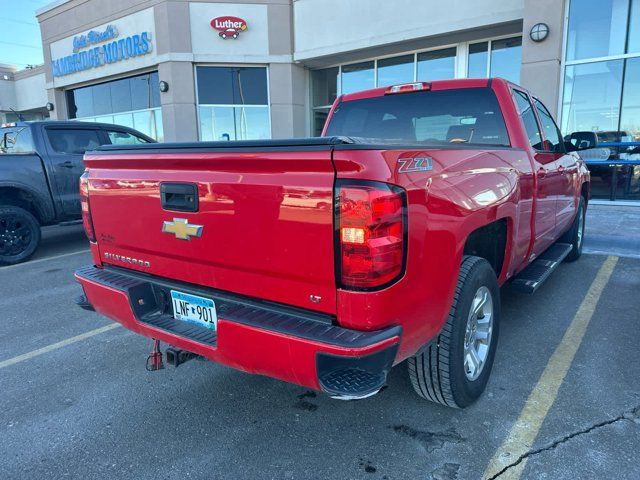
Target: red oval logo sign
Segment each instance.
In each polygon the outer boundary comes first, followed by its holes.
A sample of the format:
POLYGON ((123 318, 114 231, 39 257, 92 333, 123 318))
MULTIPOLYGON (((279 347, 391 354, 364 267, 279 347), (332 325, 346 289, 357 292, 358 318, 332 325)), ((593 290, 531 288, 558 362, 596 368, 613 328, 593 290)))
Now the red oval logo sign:
POLYGON ((234 39, 238 37, 241 32, 247 30, 247 24, 245 20, 241 18, 232 16, 223 16, 212 19, 210 23, 211 27, 219 32, 219 36, 224 39, 232 38, 234 39))

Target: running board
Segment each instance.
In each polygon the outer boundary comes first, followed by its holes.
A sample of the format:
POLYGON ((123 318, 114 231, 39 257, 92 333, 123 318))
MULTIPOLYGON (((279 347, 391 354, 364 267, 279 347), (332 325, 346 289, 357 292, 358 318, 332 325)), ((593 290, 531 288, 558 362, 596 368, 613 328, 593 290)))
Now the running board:
POLYGON ((544 252, 513 279, 510 285, 511 289, 521 293, 532 294, 548 279, 551 274, 562 262, 572 249, 572 244, 556 243, 549 248, 544 252))

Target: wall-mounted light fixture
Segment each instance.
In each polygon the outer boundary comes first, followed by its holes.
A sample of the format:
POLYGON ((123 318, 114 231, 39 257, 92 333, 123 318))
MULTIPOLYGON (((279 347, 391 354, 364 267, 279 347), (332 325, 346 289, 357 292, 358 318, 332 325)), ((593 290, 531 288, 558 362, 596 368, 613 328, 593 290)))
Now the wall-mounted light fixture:
POLYGON ((164 93, 166 93, 169 89, 169 84, 165 81, 160 81, 159 84, 159 90, 164 93))
POLYGON ((55 110, 53 109, 55 108, 53 103, 49 102, 47 103, 46 104, 46 109, 51 112, 51 111, 55 110))
POLYGON ((530 31, 530 37, 532 41, 537 42, 541 42, 547 38, 549 34, 549 26, 544 23, 538 23, 533 25, 530 31))

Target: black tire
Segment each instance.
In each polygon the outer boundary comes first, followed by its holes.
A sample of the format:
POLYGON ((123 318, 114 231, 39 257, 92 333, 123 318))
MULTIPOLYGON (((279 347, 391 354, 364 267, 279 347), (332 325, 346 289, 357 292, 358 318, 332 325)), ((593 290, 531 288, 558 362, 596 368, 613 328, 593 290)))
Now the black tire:
POLYGON ((40 225, 34 215, 22 208, 15 206, 0 206, 0 265, 11 265, 26 261, 27 259, 31 257, 39 245, 41 237, 40 225))
POLYGON ((570 262, 576 261, 581 256, 584 238, 584 230, 586 218, 586 209, 585 207, 586 203, 584 197, 581 196, 579 202, 578 211, 570 229, 561 237, 560 242, 564 243, 568 243, 572 245, 572 249, 565 259, 565 261, 570 262))
POLYGON ((411 382, 418 395, 430 401, 454 408, 463 408, 474 402, 484 392, 492 367, 498 338, 500 318, 500 296, 496 275, 489 263, 483 258, 472 256, 465 256, 462 261, 457 285, 451 309, 444 327, 435 339, 419 353, 408 359, 408 368, 411 382), (488 342, 487 356, 476 379, 470 380, 466 373, 465 362, 465 336, 472 303, 482 286, 491 294, 492 308, 492 327, 488 342))

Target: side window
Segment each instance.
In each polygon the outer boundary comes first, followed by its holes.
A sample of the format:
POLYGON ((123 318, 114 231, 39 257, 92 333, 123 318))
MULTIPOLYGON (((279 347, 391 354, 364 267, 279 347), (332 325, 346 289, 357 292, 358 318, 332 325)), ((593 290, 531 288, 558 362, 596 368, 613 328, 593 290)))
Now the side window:
POLYGON ((544 150, 543 147, 542 138, 535 115, 533 111, 533 108, 526 94, 518 90, 514 90, 514 99, 520 115, 523 121, 530 145, 537 150, 544 150))
POLYGON ((17 127, 10 130, 0 130, 0 135, 2 135, 2 153, 17 154, 24 153, 26 154, 35 152, 31 131, 29 127, 17 127), (4 136, 6 132, 6 145, 4 136))
POLYGON ((551 115, 543 104, 536 99, 534 101, 542 126, 546 140, 545 141, 546 144, 544 150, 559 153, 564 153, 564 146, 562 138, 558 129, 551 115))
POLYGON ((110 143, 114 145, 129 145, 142 144, 149 143, 145 139, 124 131, 107 131, 110 143))
POLYGON ((13 153, 14 140, 18 129, 10 128, 4 128, 0 130, 0 153, 13 153))
POLYGON ((81 129, 47 129, 47 137, 52 148, 56 153, 73 154, 83 154, 87 151, 92 150, 101 145, 97 130, 81 129))

